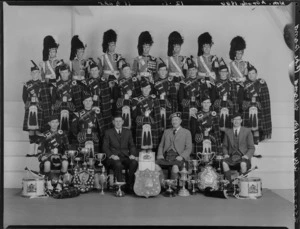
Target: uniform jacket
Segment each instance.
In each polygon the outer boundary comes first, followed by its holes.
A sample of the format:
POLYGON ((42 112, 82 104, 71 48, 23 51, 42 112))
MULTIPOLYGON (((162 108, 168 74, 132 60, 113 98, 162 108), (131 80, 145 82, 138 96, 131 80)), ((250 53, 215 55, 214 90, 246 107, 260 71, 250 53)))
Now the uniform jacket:
MULTIPOLYGON (((188 130, 184 128, 180 127, 180 129, 176 132, 175 136, 174 143, 175 148, 179 155, 183 157, 185 160, 189 160, 191 152, 192 152, 192 141, 191 132, 188 130)), ((165 130, 161 141, 158 150, 157 158, 158 157, 164 156, 164 154, 170 147, 172 143, 172 139, 174 138, 173 129, 174 128, 170 128, 170 129, 165 130)))

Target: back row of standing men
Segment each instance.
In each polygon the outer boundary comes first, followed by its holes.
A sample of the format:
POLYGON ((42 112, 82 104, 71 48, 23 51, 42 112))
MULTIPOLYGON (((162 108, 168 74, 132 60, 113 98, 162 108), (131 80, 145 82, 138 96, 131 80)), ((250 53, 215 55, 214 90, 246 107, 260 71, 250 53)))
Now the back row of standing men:
POLYGON ((176 30, 169 35, 167 59, 164 61, 149 54, 153 41, 151 34, 147 31, 142 32, 138 39, 138 55, 134 60, 132 68, 121 55, 115 52, 117 37, 115 31, 110 29, 104 33, 102 46, 103 53, 97 64, 92 58, 84 59, 85 46, 77 35, 72 37, 71 45, 70 64, 66 64, 57 57, 57 51, 59 46, 51 35, 44 38, 43 61, 38 66, 32 61, 34 65, 31 69, 32 80, 25 83, 23 89, 23 100, 25 104, 25 114, 23 130, 29 131, 30 147, 30 154, 36 154, 39 141, 41 137, 49 139, 54 145, 58 144, 60 135, 64 132, 67 136, 68 141, 61 151, 74 147, 89 147, 96 152, 101 151, 101 143, 105 130, 111 128, 112 115, 122 115, 125 121, 124 127, 131 129, 134 137, 137 150, 148 149, 156 150, 164 129, 172 127, 168 117, 177 110, 182 112, 183 126, 191 131, 196 153, 203 150, 201 141, 209 137, 213 143, 212 149, 216 152, 221 153, 221 141, 223 137, 224 129, 232 126, 231 117, 236 111, 243 114, 244 125, 252 129, 255 144, 262 140, 271 138, 272 127, 269 91, 266 82, 262 79, 257 78, 257 69, 242 58, 246 45, 244 38, 237 36, 232 39, 229 56, 232 61, 227 65, 222 58, 210 54, 213 43, 212 38, 207 31, 198 37, 198 53, 197 58, 182 56, 180 52, 183 42, 183 38, 176 30), (56 134, 50 131, 47 124, 53 119, 53 115, 59 118, 59 130, 56 134))

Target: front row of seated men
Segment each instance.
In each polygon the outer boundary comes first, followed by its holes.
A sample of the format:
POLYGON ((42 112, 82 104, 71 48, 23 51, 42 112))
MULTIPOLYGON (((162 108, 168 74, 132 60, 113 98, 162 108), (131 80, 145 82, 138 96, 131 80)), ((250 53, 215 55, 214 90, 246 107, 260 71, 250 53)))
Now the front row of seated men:
MULTIPOLYGON (((138 165, 137 159, 138 153, 134 144, 131 130, 122 127, 124 123, 122 116, 115 116, 113 120, 114 128, 110 129, 106 131, 103 143, 103 152, 108 156, 104 163, 107 168, 113 169, 116 180, 123 181, 122 170, 124 169, 128 170, 128 178, 125 190, 129 193, 133 193, 134 175, 137 169, 138 165)), ((173 127, 165 130, 158 149, 155 169, 162 173, 161 167, 172 166, 172 171, 171 178, 175 180, 184 163, 190 159, 190 155, 192 151, 192 139, 190 131, 180 126, 182 121, 180 112, 176 112, 170 116, 173 127)), ((247 172, 251 167, 251 159, 255 150, 253 136, 251 130, 241 126, 242 120, 241 114, 237 113, 232 117, 233 129, 226 129, 223 144, 223 149, 224 159, 222 163, 225 177, 228 181, 231 181, 231 173, 230 169, 238 169, 242 174, 247 172)), ((40 146, 40 151, 44 152, 39 157, 41 171, 48 175, 52 169, 55 169, 57 155, 61 155, 62 164, 60 172, 62 174, 67 172, 68 162, 64 153, 70 146, 67 138, 63 131, 58 130, 59 121, 57 116, 52 116, 49 121, 50 129, 45 135, 45 137, 40 146)), ((100 187, 95 178, 95 188, 100 187)), ((189 163, 185 163, 187 167, 189 163)))

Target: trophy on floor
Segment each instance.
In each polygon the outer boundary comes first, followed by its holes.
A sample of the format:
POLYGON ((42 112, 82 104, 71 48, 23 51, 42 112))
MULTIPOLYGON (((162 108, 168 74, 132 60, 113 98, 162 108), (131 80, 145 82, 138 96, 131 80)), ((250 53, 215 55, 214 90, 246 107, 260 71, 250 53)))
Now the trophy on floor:
POLYGON ((189 162, 193 168, 192 169, 192 173, 193 175, 197 175, 198 167, 201 161, 199 160, 193 159, 195 160, 189 160, 189 162))
POLYGON ((115 183, 118 187, 118 189, 115 194, 116 197, 121 197, 125 196, 125 193, 121 190, 121 186, 127 184, 124 182, 120 182, 116 181, 115 183))
POLYGON ((185 166, 185 162, 184 164, 182 170, 179 172, 181 176, 180 175, 180 179, 182 182, 182 188, 179 190, 178 195, 181 196, 188 196, 190 195, 189 191, 185 188, 185 185, 188 180, 188 172, 185 166))
POLYGON ((103 166, 102 161, 106 158, 106 154, 104 153, 99 153, 95 154, 96 161, 97 159, 99 162, 98 166, 100 167, 103 166))
POLYGON ((99 179, 99 183, 101 186, 101 190, 100 194, 103 195, 104 195, 104 186, 107 182, 107 175, 105 173, 105 168, 106 167, 102 166, 101 175, 100 173, 99 179))
POLYGON ((163 180, 163 183, 168 186, 168 188, 164 193, 163 195, 166 197, 173 197, 177 195, 175 193, 174 190, 170 187, 175 184, 175 180, 169 179, 165 179, 167 180, 163 180))
POLYGON ((197 189, 196 189, 195 185, 199 182, 198 179, 194 179, 196 178, 189 180, 189 182, 190 182, 192 186, 191 195, 195 195, 197 193, 197 189))
POLYGON ((67 150, 66 153, 68 158, 70 158, 70 165, 72 170, 73 170, 74 162, 75 157, 78 155, 78 151, 76 150, 67 150))

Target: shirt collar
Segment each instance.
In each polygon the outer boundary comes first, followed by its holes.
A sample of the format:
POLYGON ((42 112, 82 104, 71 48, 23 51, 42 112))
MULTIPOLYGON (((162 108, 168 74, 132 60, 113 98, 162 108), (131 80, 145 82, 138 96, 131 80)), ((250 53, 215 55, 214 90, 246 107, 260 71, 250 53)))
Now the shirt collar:
POLYGON ((240 131, 241 126, 239 127, 233 127, 233 128, 234 133, 236 129, 238 134, 240 131))

